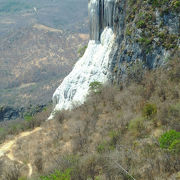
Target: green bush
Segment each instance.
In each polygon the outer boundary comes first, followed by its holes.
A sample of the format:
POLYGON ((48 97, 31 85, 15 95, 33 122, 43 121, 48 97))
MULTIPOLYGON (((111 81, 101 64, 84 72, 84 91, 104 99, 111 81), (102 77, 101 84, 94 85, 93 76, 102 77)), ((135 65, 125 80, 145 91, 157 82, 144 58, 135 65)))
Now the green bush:
POLYGON ((143 109, 143 112, 142 113, 144 117, 150 118, 157 114, 157 106, 155 104, 151 104, 149 103, 145 105, 143 109))
POLYGON ((180 153, 180 139, 177 139, 176 141, 175 139, 169 147, 169 150, 172 152, 180 153))
POLYGON ((99 144, 96 149, 98 153, 102 153, 105 152, 107 144, 108 143, 104 142, 100 144, 99 144))
POLYGON ((178 132, 174 130, 170 130, 166 132, 159 138, 160 147, 163 149, 168 149, 172 151, 179 151, 180 149, 179 150, 180 146, 180 132, 178 132))
POLYGON ((18 180, 27 180, 27 178, 25 177, 22 177, 18 178, 18 180))
POLYGON ((102 88, 102 83, 97 81, 93 81, 95 82, 91 82, 89 86, 91 91, 95 93, 100 93, 102 88))
POLYGON ((29 122, 33 119, 32 115, 27 114, 24 116, 24 120, 28 122, 29 122))
POLYGON ((144 20, 140 20, 136 23, 138 29, 139 28, 145 28, 146 26, 146 22, 144 20))
POLYGON ((180 1, 178 0, 173 0, 171 3, 171 5, 173 8, 178 10, 180 6, 180 1))
POLYGON ((163 5, 164 5, 170 1, 168 0, 148 0, 149 5, 150 4, 154 7, 159 7, 163 5))
POLYGON ((78 53, 81 58, 84 54, 87 48, 87 45, 84 46, 78 49, 78 53))
POLYGON ((71 171, 72 170, 68 169, 63 172, 59 171, 55 171, 55 172, 47 176, 41 176, 40 179, 43 180, 71 180, 71 176, 70 175, 71 171))

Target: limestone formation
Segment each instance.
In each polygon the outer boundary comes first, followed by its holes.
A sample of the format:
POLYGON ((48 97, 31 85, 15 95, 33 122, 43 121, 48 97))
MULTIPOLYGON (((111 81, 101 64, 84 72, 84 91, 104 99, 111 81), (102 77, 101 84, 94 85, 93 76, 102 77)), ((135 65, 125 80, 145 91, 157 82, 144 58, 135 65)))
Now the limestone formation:
POLYGON ((89 19, 90 25, 90 39, 92 40, 96 40, 96 41, 100 40, 100 36, 104 29, 104 28, 109 27, 113 28, 113 14, 114 4, 114 0, 90 0, 88 4, 89 19))

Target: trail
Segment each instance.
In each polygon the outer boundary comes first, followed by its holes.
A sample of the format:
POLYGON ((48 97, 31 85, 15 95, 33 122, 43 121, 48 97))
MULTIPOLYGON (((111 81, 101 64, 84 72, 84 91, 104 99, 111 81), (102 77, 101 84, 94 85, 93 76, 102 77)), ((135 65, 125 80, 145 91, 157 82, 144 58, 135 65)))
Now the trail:
MULTIPOLYGON (((18 139, 19 140, 21 138, 28 136, 36 132, 41 130, 43 128, 39 127, 31 131, 23 132, 18 135, 12 140, 8 141, 4 143, 0 146, 0 157, 4 156, 6 155, 10 160, 15 161, 21 164, 25 164, 23 162, 15 158, 12 151, 13 149, 13 145, 15 145, 18 139)), ((32 166, 29 162, 29 164, 27 164, 29 170, 28 174, 28 177, 31 177, 33 170, 32 166)))

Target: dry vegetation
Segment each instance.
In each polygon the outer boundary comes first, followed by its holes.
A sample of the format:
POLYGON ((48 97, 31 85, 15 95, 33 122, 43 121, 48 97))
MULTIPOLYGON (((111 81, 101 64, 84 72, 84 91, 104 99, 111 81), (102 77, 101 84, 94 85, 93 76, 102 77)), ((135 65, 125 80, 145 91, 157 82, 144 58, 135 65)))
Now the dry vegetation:
POLYGON ((51 99, 52 94, 59 85, 64 77, 71 71, 71 69, 78 58, 77 53, 78 50, 82 45, 87 44, 88 38, 81 38, 81 34, 76 33, 72 33, 62 30, 55 29, 41 25, 42 24, 37 24, 31 28, 31 26, 22 28, 15 30, 7 35, 0 38, 0 93, 1 105, 9 105, 17 107, 25 107, 31 104, 47 104, 51 99))
MULTIPOLYGON (((180 170, 180 154, 179 137, 178 133, 180 130, 180 71, 179 54, 176 54, 168 64, 158 69, 150 71, 137 71, 136 76, 141 79, 128 78, 133 76, 128 73, 127 76, 128 81, 119 85, 110 86, 106 85, 105 87, 99 86, 99 90, 92 90, 85 103, 79 107, 75 107, 73 111, 66 111, 58 112, 55 119, 44 123, 41 131, 19 140, 13 150, 14 156, 24 162, 21 168, 22 170, 18 178, 11 178, 8 180, 14 180, 27 179, 20 176, 27 176, 27 163, 31 163, 33 168, 33 175, 32 179, 53 180, 113 180, 128 180, 132 179, 141 180, 155 180, 178 179, 180 170), (176 146, 172 149, 162 148, 160 140, 163 133, 173 130, 177 133, 176 146)), ((2 169, 8 166, 5 160, 3 161, 2 169)), ((11 177, 4 174, 4 178, 11 177)))

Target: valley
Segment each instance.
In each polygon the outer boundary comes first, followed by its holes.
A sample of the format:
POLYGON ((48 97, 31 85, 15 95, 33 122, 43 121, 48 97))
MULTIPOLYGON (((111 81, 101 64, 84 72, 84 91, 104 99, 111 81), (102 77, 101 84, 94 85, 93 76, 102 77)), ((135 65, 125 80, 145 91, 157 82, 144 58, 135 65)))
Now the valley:
POLYGON ((78 49, 86 45, 89 39, 88 32, 88 26, 86 2, 82 0, 75 1, 73 0, 64 1, 50 0, 41 0, 28 2, 23 0, 8 1, 0 0, 1 7, 0 10, 0 106, 10 106, 17 109, 31 105, 45 105, 50 102, 53 93, 62 80, 71 70, 78 57, 78 49))

